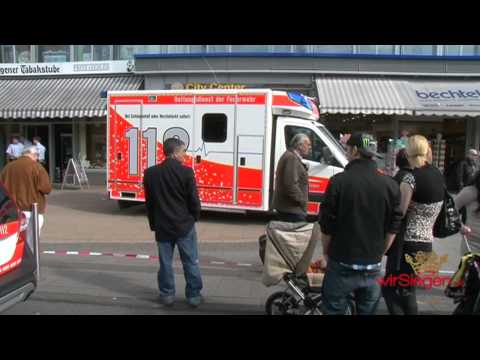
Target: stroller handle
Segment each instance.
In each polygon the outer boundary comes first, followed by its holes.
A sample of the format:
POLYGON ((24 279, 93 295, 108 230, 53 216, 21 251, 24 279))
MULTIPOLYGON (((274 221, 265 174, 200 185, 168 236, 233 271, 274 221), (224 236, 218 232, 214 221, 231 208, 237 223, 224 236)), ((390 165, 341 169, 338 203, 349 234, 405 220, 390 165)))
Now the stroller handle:
POLYGON ((468 241, 467 235, 466 234, 462 234, 463 242, 464 240, 467 249, 469 253, 472 253, 472 250, 468 241))
MULTIPOLYGON (((465 242, 466 247, 469 253, 472 253, 472 251, 469 243, 468 240, 467 234, 462 232, 461 230, 460 232, 461 234, 464 242, 465 242)), ((462 221, 461 225, 462 227, 466 226, 462 221)))

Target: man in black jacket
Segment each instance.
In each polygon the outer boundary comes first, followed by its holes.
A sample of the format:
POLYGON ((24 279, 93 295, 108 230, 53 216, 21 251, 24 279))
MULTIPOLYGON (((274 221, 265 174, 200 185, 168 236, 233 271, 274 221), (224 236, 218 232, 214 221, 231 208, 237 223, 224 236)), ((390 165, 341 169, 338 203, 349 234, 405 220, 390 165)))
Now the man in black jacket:
POLYGON ((478 151, 474 149, 469 149, 464 159, 459 161, 455 162, 448 167, 444 173, 447 185, 448 190, 453 193, 459 193, 464 187, 469 185, 473 179, 475 174, 478 170, 478 151))
POLYGON ((358 133, 351 136, 347 143, 347 156, 350 161, 343 172, 332 177, 326 192, 321 208, 320 221, 324 254, 328 263, 323 285, 324 314, 345 314, 347 306, 347 298, 353 293, 355 297, 356 306, 358 314, 375 314, 381 294, 379 281, 382 258, 391 245, 401 226, 402 214, 400 208, 400 187, 390 178, 379 173, 373 157, 380 157, 376 152, 376 142, 370 135, 358 133))
POLYGON ((165 161, 158 165, 146 169, 144 176, 144 185, 149 224, 152 231, 155 231, 155 237, 158 245, 160 266, 158 273, 158 285, 162 302, 168 306, 173 305, 175 298, 175 282, 172 261, 175 244, 178 247, 186 279, 186 295, 188 303, 193 307, 199 306, 203 300, 201 292, 203 286, 199 266, 196 229, 195 224, 200 215, 200 204, 193 170, 183 165, 186 149, 185 144, 180 140, 173 137, 164 141, 164 147, 165 161))
POLYGON ((477 165, 478 158, 478 154, 477 150, 473 149, 469 149, 464 160, 461 161, 457 167, 456 171, 458 191, 459 192, 466 186, 470 185, 475 175, 478 170, 478 163, 477 165))

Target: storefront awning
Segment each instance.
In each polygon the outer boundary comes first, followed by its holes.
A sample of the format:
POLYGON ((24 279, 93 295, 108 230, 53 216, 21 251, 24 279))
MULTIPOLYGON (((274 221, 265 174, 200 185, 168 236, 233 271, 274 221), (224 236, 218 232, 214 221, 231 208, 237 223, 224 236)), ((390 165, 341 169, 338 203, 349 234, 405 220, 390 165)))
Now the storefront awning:
POLYGON ((369 114, 413 114, 413 105, 405 94, 409 91, 407 81, 383 78, 349 77, 320 77, 316 79, 319 102, 320 113, 369 114))
POLYGON ((138 90, 142 84, 144 77, 129 75, 127 76, 88 77, 53 78, 33 79, 0 79, 0 118, 7 119, 65 118, 96 117, 106 116, 106 100, 100 96, 103 91, 114 90, 138 90))
POLYGON ((480 115, 480 82, 468 80, 462 81, 438 80, 412 80, 378 77, 341 77, 325 76, 316 79, 319 101, 320 113, 367 114, 404 114, 409 115, 475 117, 480 115))

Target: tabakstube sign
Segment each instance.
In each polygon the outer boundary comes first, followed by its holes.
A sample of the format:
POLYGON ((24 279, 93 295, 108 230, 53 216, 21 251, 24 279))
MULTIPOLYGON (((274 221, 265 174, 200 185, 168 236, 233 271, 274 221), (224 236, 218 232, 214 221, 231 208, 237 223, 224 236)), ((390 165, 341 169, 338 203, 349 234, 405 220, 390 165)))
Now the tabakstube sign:
POLYGON ((133 64, 128 61, 108 61, 100 62, 80 62, 58 63, 40 63, 18 64, 0 64, 0 76, 36 76, 59 75, 99 74, 114 73, 124 73, 133 71, 133 64))

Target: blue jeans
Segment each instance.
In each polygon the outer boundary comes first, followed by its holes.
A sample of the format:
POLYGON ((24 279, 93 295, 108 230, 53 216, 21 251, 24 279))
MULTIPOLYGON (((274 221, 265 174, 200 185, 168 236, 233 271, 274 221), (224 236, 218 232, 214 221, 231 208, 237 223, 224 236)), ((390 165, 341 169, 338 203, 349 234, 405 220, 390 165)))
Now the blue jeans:
POLYGON ((347 308, 347 299, 353 293, 356 305, 356 310, 359 315, 375 315, 381 295, 381 288, 378 279, 381 275, 379 270, 353 270, 340 264, 329 258, 326 272, 323 283, 323 312, 328 315, 344 315, 347 308))
POLYGON ((199 296, 203 287, 198 258, 197 237, 195 225, 190 232, 185 236, 180 238, 161 238, 157 232, 156 237, 159 254, 159 258, 160 268, 158 272, 158 285, 161 296, 175 296, 175 276, 173 268, 173 256, 175 245, 177 245, 182 263, 186 282, 185 294, 187 298, 191 298, 199 296))

